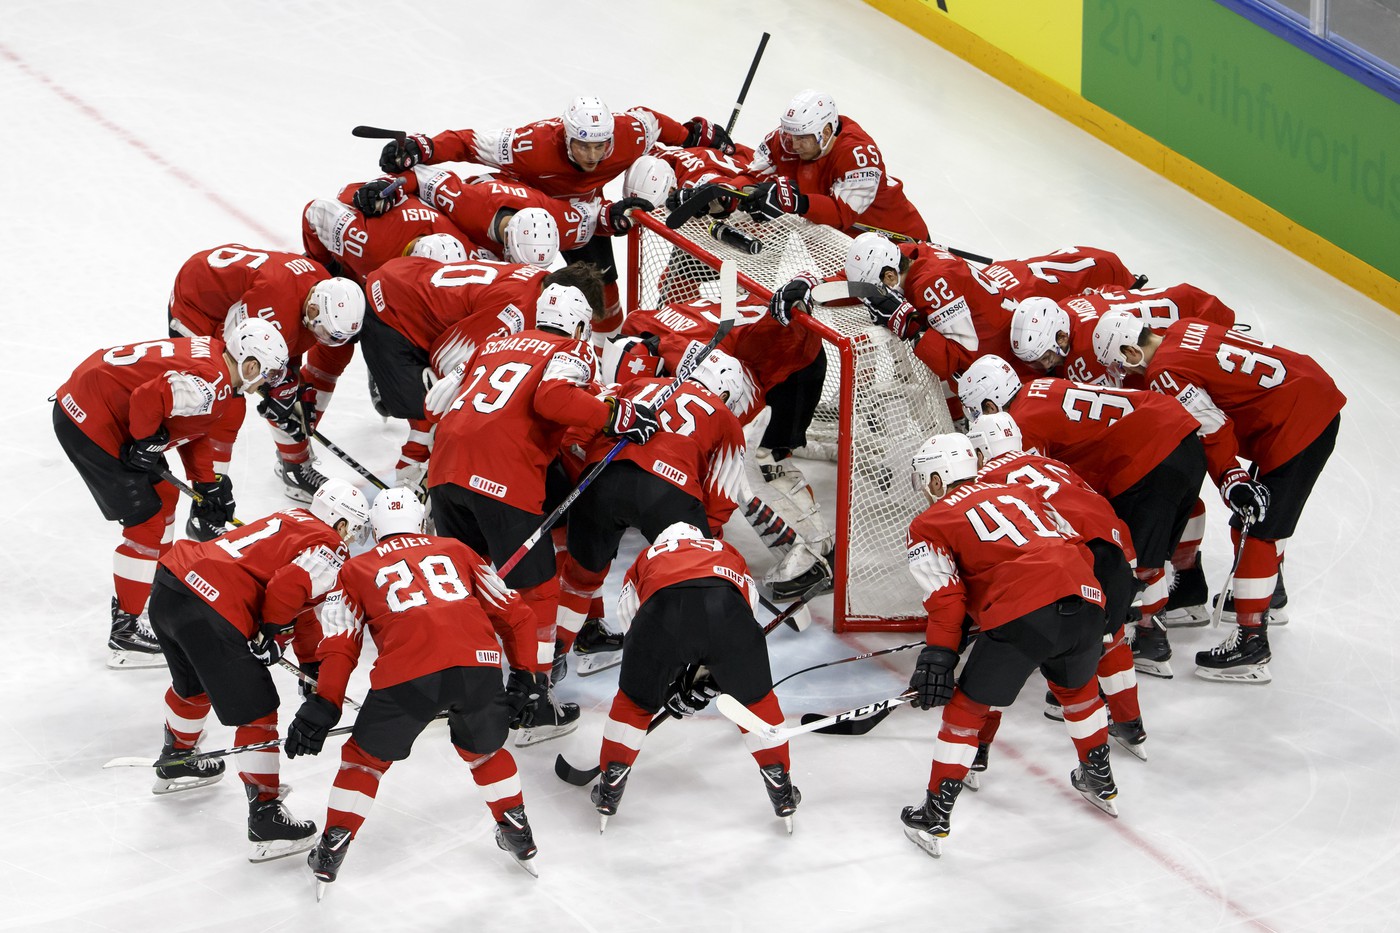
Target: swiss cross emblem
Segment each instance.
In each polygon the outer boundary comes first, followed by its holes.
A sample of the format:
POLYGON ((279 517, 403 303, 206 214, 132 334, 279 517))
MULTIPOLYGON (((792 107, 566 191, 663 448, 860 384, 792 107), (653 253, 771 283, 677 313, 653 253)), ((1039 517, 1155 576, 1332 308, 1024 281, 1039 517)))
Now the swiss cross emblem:
POLYGON ((628 369, 635 375, 643 371, 646 367, 644 361, 639 358, 635 358, 627 364, 628 369))

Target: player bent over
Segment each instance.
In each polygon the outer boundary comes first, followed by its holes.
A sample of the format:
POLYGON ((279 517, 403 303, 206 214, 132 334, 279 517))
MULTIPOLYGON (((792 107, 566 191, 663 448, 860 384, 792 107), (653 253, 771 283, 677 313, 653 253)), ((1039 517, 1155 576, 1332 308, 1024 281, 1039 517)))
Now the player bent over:
POLYGON ((910 571, 926 593, 927 640, 910 681, 916 708, 945 706, 924 803, 902 810, 906 836, 935 858, 941 854, 940 839, 949 835, 950 815, 978 749, 978 739, 992 706, 1010 707, 1030 673, 1039 667, 1064 710, 1065 722, 1081 762, 1070 781, 1095 806, 1116 817, 1116 788, 1110 766, 1106 716, 1095 676, 1104 628, 1103 598, 1092 572, 1092 559, 1079 536, 1036 492, 1021 485, 1004 486, 976 481, 978 462, 971 442, 962 434, 932 436, 912 458, 913 480, 931 504, 910 526, 907 540, 910 571), (955 687, 954 675, 967 616, 981 629, 955 687))
MULTIPOLYGON (((652 546, 640 554, 626 575, 618 603, 618 618, 627 634, 618 686, 604 730, 599 759, 600 779, 590 794, 603 826, 615 814, 651 719, 664 706, 683 717, 703 708, 720 691, 731 694, 768 724, 782 724, 784 716, 774 693, 763 631, 752 615, 758 592, 743 557, 729 543, 709 538, 692 524, 677 523, 660 532, 652 546)), ((788 743, 768 745, 755 734, 745 733, 746 744, 758 765, 774 812, 792 829, 791 818, 802 797, 791 781, 788 743)))
POLYGON ((371 688, 341 755, 341 765, 331 791, 325 830, 307 862, 322 885, 334 881, 352 840, 367 817, 382 778, 393 762, 407 758, 417 737, 438 714, 446 711, 455 752, 468 764, 496 823, 496 842, 524 866, 537 852, 524 808, 515 760, 503 746, 517 705, 501 686, 500 642, 512 667, 535 652, 533 614, 478 554, 457 540, 422 534, 424 507, 410 489, 399 487, 381 492, 369 513, 377 546, 345 563, 338 587, 317 610, 324 636, 317 653, 321 663, 317 692, 305 700, 288 731, 287 757, 320 754, 329 730, 340 720, 347 682, 358 661, 367 629, 379 651, 370 676, 371 688))
MULTIPOLYGON (((171 686, 166 695, 165 760, 194 750, 211 705, 221 724, 234 727, 237 746, 277 741, 279 695, 267 668, 280 660, 282 649, 278 640, 304 608, 319 602, 336 587, 338 574, 348 555, 346 543, 359 537, 369 518, 368 504, 361 492, 343 480, 330 479, 314 494, 309 511, 297 507, 279 511, 207 542, 180 541, 160 563, 151 599, 151 621, 165 651, 171 672, 171 686)), ((253 845, 250 861, 261 861, 305 851, 315 843, 315 822, 295 820, 281 802, 287 790, 279 783, 279 751, 275 746, 241 752, 236 756, 249 803, 248 836, 253 845)), ((192 789, 219 780, 225 767, 221 760, 204 759, 157 768, 156 794, 192 789)))

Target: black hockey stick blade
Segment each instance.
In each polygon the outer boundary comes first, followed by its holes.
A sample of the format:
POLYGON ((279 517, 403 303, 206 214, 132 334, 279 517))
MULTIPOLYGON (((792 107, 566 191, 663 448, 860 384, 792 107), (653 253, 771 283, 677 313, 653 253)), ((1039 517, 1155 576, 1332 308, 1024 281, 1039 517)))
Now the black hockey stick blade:
POLYGON ((376 139, 396 139, 401 145, 406 138, 406 132, 402 130, 395 130, 363 125, 357 125, 352 130, 352 135, 359 138, 376 139))
MULTIPOLYGON (((863 735, 869 732, 893 711, 894 707, 886 707, 864 717, 848 719, 814 730, 816 734, 839 735, 863 735)), ((803 714, 801 722, 805 725, 825 718, 824 714, 814 713, 803 714)))
POLYGON ((712 183, 707 183, 696 188, 688 198, 669 211, 665 222, 668 228, 677 229, 694 217, 707 211, 711 202, 724 193, 719 185, 712 183))
POLYGON ((600 768, 579 769, 569 764, 561 753, 556 758, 554 771, 557 777, 569 784, 581 787, 589 785, 602 773, 600 768))

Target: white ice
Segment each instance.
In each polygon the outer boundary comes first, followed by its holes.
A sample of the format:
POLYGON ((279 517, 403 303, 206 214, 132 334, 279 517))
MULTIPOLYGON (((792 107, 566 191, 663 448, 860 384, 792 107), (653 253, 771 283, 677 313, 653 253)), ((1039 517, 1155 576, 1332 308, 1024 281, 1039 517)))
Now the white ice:
MULTIPOLYGON (((13 407, 3 419, 3 485, 12 522, 0 548, 6 575, 0 701, 0 930, 641 930, 1156 929, 1378 930, 1400 924, 1395 556, 1400 318, 856 0, 813 2, 414 4, 400 2, 116 3, 11 0, 0 36, 0 122, 6 167, 0 242, 0 386, 13 407), (517 871, 493 845, 489 815, 440 726, 391 772, 339 878, 320 905, 301 857, 256 866, 245 861, 244 802, 236 777, 188 794, 156 798, 144 769, 101 769, 109 758, 157 752, 166 679, 160 671, 113 672, 103 668, 114 525, 105 524, 51 435, 49 394, 92 349, 165 335, 164 306, 175 271, 190 253, 229 241, 296 250, 301 205, 375 173, 378 145, 348 135, 358 122, 420 130, 517 125, 558 113, 575 93, 597 93, 616 109, 643 102, 679 117, 727 118, 761 30, 774 34, 735 134, 755 144, 798 89, 820 84, 872 133, 939 238, 981 253, 1023 257, 1073 243, 1111 247, 1158 285, 1187 280, 1222 295, 1263 338, 1315 355, 1349 396, 1339 444, 1288 554, 1291 625, 1274 631, 1271 686, 1214 685, 1191 677, 1191 654, 1223 638, 1223 630, 1174 630, 1177 679, 1142 684, 1151 761, 1115 754, 1121 820, 1109 821, 1068 787, 1075 756, 1061 726, 1042 719, 1035 682, 1007 714, 980 794, 964 793, 937 863, 902 838, 898 809, 922 798, 938 715, 901 708, 865 738, 804 737, 792 746, 796 780, 805 797, 788 838, 735 731, 712 712, 653 734, 604 837, 585 792, 555 780, 554 755, 593 764, 616 674, 565 681, 562 693, 585 707, 576 735, 517 753, 540 850, 538 882, 517 871)), ((801 676, 779 689, 790 718, 896 694, 912 666, 912 652, 801 676)), ((387 476, 404 429, 372 414, 357 359, 323 428, 335 441, 387 476)), ((899 635, 833 637, 827 599, 812 630, 771 636, 774 674, 910 639, 899 635)), ((232 467, 241 514, 255 517, 283 505, 267 430, 250 418, 232 467)), ((334 742, 320 758, 283 762, 294 813, 320 821, 337 764, 334 742)), ((1205 569, 1217 588, 1227 569, 1223 510, 1212 500, 1205 569)), ((232 745, 232 730, 212 724, 206 748, 232 745)), ((284 723, 298 701, 284 680, 284 723)), ((327 470, 355 478, 327 455, 327 470)))

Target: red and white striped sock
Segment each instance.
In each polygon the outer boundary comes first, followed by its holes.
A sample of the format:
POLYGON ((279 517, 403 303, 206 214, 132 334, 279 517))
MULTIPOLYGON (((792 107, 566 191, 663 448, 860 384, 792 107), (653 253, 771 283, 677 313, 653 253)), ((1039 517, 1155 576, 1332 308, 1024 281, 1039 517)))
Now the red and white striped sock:
POLYGON ((340 765, 330 793, 325 827, 339 826, 349 829, 353 838, 371 811, 381 779, 392 763, 367 754, 352 737, 342 748, 340 765))
POLYGON ((481 756, 456 746, 457 754, 469 765, 473 779, 480 790, 495 821, 504 823, 506 811, 523 804, 523 795, 516 763, 510 752, 504 748, 481 756))

